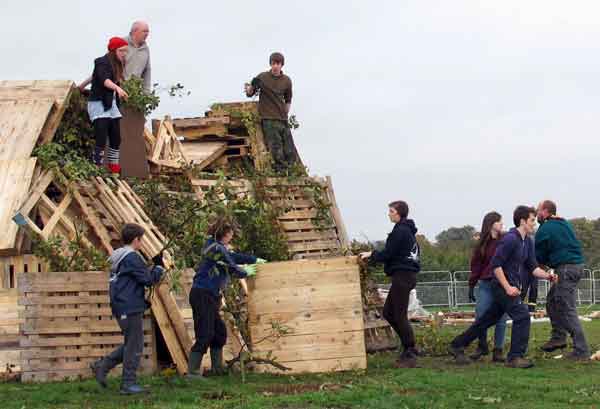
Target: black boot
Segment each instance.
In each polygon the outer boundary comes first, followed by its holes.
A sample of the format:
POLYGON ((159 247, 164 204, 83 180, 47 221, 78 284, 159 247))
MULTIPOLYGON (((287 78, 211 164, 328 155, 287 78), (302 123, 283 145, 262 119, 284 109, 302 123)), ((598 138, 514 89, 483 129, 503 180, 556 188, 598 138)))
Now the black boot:
POLYGON ((190 354, 188 364, 188 369, 187 378, 194 379, 202 379, 203 377, 200 367, 203 359, 203 353, 191 351, 190 354))
POLYGON ((223 348, 217 348, 211 347, 210 349, 211 365, 210 376, 220 376, 228 374, 223 365, 223 348))
POLYGON ((103 359, 94 362, 90 364, 90 368, 94 374, 95 378, 99 385, 105 388, 107 387, 107 383, 106 379, 108 371, 106 369, 104 364, 103 366, 103 359))
POLYGON ((453 356, 457 365, 467 365, 471 363, 471 361, 465 356, 464 349, 461 347, 457 347, 451 344, 448 348, 448 352, 453 356))

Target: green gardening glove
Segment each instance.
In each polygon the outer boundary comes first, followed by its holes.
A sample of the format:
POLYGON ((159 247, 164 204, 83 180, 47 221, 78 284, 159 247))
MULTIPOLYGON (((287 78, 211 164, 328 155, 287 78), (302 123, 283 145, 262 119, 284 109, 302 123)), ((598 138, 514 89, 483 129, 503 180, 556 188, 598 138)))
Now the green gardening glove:
POLYGON ((248 277, 251 277, 256 275, 256 264, 251 264, 249 265, 245 265, 243 268, 243 269, 246 273, 248 277))
POLYGON ((263 264, 267 263, 267 260, 261 258, 257 258, 256 263, 257 264, 263 264))

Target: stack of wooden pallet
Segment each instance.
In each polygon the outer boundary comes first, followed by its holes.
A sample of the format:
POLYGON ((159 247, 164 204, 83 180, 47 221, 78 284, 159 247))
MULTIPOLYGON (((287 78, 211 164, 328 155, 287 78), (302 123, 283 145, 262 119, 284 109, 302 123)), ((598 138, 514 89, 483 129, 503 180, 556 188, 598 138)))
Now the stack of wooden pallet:
MULTIPOLYGON (((148 259, 159 253, 166 243, 166 239, 146 214, 142 200, 137 196, 126 182, 116 179, 95 178, 85 183, 71 183, 67 186, 62 185, 51 172, 47 171, 42 174, 29 193, 28 199, 15 215, 15 220, 31 234, 45 240, 54 236, 63 237, 71 241, 77 234, 85 245, 104 250, 109 255, 118 244, 118 232, 125 223, 137 223, 145 229, 140 252, 148 259), (34 217, 37 213, 42 217, 34 217)), ((185 328, 183 318, 166 280, 156 287, 152 300, 152 311, 179 373, 184 373, 187 369, 187 359, 191 345, 191 340, 185 328)), ((165 253, 166 263, 171 264, 172 260, 170 253, 165 253)))
MULTIPOLYGON (((106 355, 123 342, 123 337, 109 305, 107 272, 101 272, 39 273, 22 274, 19 278, 19 301, 22 306, 23 322, 20 336, 22 381, 28 382, 86 378, 91 375, 89 364, 106 355)), ((140 366, 142 373, 152 373, 156 368, 156 348, 151 317, 147 314, 144 321, 144 349, 140 366)), ((120 372, 120 368, 115 368, 114 373, 120 372)))
POLYGON ((256 103, 233 103, 231 104, 219 104, 217 108, 208 112, 202 117, 184 118, 153 120, 152 125, 152 132, 146 130, 146 141, 149 160, 154 166, 154 173, 164 172, 166 168, 170 170, 179 170, 186 166, 192 166, 197 170, 212 171, 248 159, 251 163, 260 169, 266 162, 266 151, 263 140, 262 130, 258 122, 254 123, 252 131, 247 128, 248 122, 244 122, 240 116, 241 112, 256 113, 256 103))
POLYGON ((63 115, 73 86, 72 81, 0 81, 0 191, 2 195, 0 202, 0 223, 3 233, 0 237, 0 255, 14 255, 22 253, 26 243, 22 234, 11 220, 14 213, 27 197, 30 185, 36 177, 36 159, 31 156, 36 145, 51 141, 63 115))

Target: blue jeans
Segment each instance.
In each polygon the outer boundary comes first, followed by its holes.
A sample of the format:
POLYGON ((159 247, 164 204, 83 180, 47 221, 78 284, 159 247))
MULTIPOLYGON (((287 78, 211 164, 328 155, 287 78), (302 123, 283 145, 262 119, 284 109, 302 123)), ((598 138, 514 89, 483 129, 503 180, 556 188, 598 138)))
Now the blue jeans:
MULTIPOLYGON (((494 300, 492 289, 492 280, 479 280, 478 295, 476 307, 476 319, 480 319, 483 315, 491 306, 494 300)), ((495 324, 494 343, 494 347, 498 349, 502 349, 504 345, 505 339, 507 315, 505 313, 500 320, 495 324)), ((479 344, 481 348, 487 348, 487 330, 485 330, 479 339, 479 344)))

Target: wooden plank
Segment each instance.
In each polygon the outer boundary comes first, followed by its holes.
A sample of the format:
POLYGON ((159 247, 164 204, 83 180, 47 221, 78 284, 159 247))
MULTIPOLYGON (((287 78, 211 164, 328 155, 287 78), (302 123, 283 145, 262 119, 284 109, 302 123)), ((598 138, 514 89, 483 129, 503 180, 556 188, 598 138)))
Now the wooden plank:
POLYGON ((24 101, 0 101, 0 161, 24 159, 29 159, 36 144, 54 101, 47 99, 42 100, 24 101))
POLYGON ((15 254, 17 251, 17 245, 16 240, 19 227, 12 219, 15 214, 22 205, 27 199, 36 163, 36 158, 31 159, 11 160, 0 160, 0 192, 2 192, 2 200, 0 200, 0 226, 2 226, 3 233, 0 237, 0 254, 5 255, 15 254))
POLYGON ((71 86, 66 86, 62 89, 63 93, 56 98, 39 137, 38 144, 43 144, 51 142, 59 126, 63 116, 67 108, 69 99, 75 84, 71 83, 71 86), (66 94, 65 90, 66 87, 66 94))
POLYGON ((347 248, 349 245, 349 240, 345 225, 342 218, 341 213, 337 204, 333 187, 332 181, 330 176, 326 176, 327 186, 327 192, 329 201, 331 204, 331 213, 338 232, 338 237, 343 248, 347 248))
POLYGON ((222 155, 223 155, 227 148, 227 143, 223 142, 182 142, 182 148, 186 156, 194 167, 200 170, 206 168, 222 155))
POLYGON ((0 83, 0 101, 27 101, 44 99, 51 100, 60 104, 65 104, 74 85, 73 81, 67 80, 30 80, 20 81, 2 80, 0 83))

